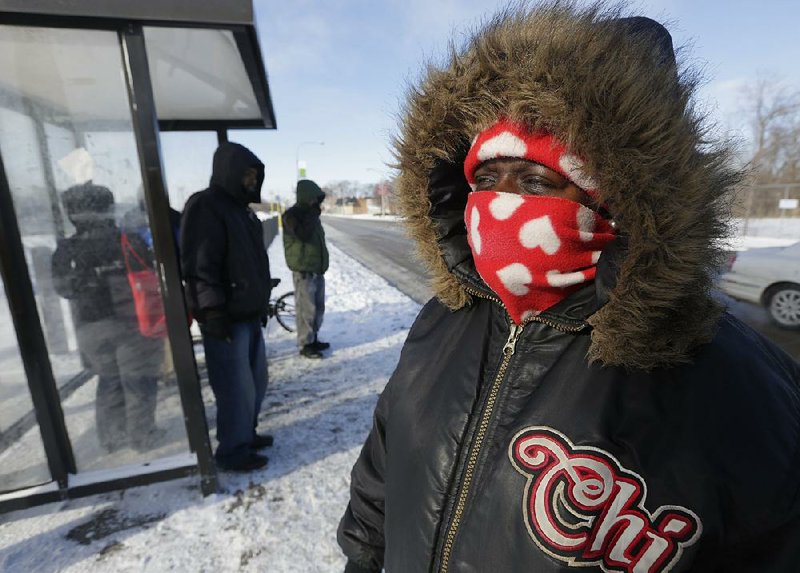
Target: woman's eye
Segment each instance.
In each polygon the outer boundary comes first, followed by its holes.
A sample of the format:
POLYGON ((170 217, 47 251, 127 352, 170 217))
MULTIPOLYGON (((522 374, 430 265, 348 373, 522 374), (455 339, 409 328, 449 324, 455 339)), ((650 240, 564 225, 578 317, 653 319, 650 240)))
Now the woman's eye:
POLYGON ((479 175, 475 177, 475 183, 478 188, 485 188, 488 186, 492 186, 496 183, 496 178, 491 175, 479 175))
POLYGON ((535 191, 538 190, 546 190, 553 189, 555 186, 553 182, 545 178, 538 176, 532 176, 530 177, 526 177, 522 179, 522 186, 526 189, 535 191))

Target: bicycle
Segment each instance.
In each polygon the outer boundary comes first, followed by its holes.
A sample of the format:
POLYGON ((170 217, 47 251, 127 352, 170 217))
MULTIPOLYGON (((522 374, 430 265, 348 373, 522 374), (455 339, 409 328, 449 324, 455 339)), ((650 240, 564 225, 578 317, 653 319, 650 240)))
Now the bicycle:
MULTIPOLYGON (((288 332, 294 332, 296 327, 295 320, 295 307, 294 292, 290 291, 282 295, 276 299, 270 299, 268 303, 268 318, 275 318, 280 326, 288 332)), ((281 279, 274 278, 270 280, 273 290, 281 281, 281 279)))

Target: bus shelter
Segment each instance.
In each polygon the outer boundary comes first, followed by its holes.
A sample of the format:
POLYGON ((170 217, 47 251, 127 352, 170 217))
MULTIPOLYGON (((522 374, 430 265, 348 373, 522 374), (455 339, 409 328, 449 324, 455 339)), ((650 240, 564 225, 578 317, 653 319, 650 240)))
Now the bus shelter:
POLYGON ((226 141, 228 128, 276 128, 267 78, 255 28, 251 0, 81 0, 0 0, 0 395, 0 512, 198 473, 204 495, 216 490, 216 478, 198 372, 184 300, 176 245, 177 221, 166 186, 162 139, 167 131, 209 131, 216 141, 226 141), (162 306, 155 325, 142 320, 143 303, 152 304, 153 291, 162 306))

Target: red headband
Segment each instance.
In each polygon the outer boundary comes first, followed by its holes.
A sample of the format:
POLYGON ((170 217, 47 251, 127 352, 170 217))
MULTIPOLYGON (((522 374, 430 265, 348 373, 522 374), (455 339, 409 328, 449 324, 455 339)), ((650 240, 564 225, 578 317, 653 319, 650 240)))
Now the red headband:
POLYGON ((597 186, 591 178, 583 174, 583 161, 568 151, 564 145, 552 134, 542 131, 531 132, 523 125, 504 118, 480 133, 475 139, 464 162, 464 172, 468 182, 474 188, 474 173, 482 162, 497 158, 520 158, 541 164, 557 172, 591 195, 595 194, 597 186))

